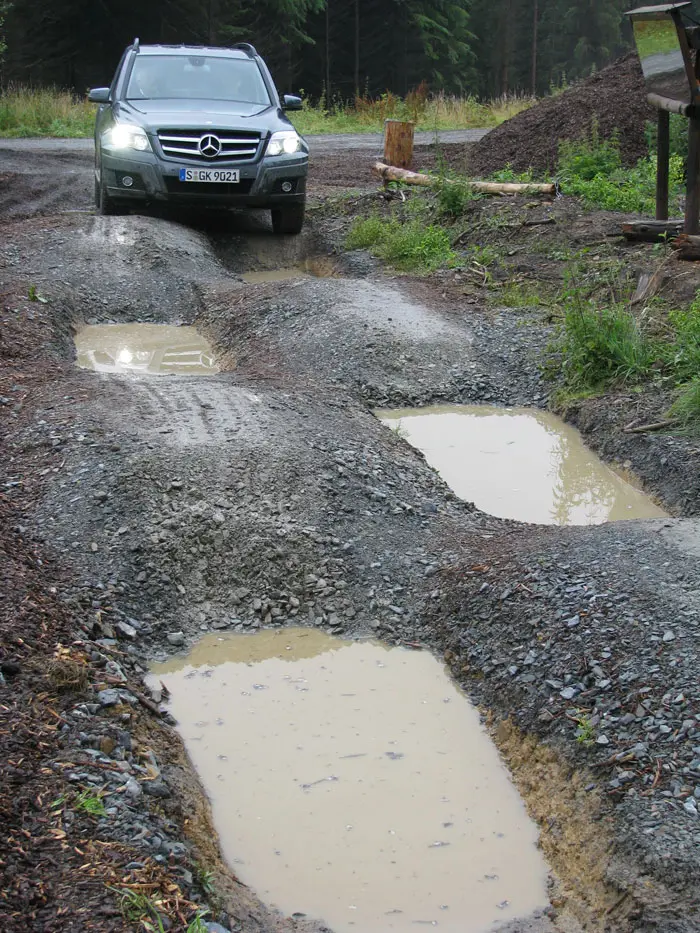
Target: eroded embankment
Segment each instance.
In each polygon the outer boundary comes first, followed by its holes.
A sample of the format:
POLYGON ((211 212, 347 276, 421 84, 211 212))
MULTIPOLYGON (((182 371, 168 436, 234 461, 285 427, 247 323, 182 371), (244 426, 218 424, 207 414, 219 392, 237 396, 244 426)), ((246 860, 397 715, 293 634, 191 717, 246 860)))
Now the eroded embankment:
MULTIPOLYGON (((28 224, 2 250, 20 295, 30 278, 49 305, 13 300, 34 348, 13 374, 23 389, 8 447, 19 475, 45 470, 42 500, 26 520, 43 551, 60 554, 67 571, 59 597, 92 640, 81 649, 102 673, 93 677, 94 687, 115 688, 113 661, 126 676, 145 674, 146 658, 164 657, 203 632, 305 622, 334 633, 377 634, 388 642, 416 642, 444 651, 468 690, 499 718, 511 716, 522 729, 551 744, 546 748, 502 732, 504 752, 543 831, 543 846, 557 877, 561 930, 572 916, 585 929, 638 929, 658 921, 664 929, 693 930, 697 833, 690 810, 697 774, 692 751, 699 742, 693 670, 697 670, 697 568, 670 524, 617 524, 598 529, 542 529, 488 517, 458 501, 415 451, 371 416, 364 404, 408 404, 437 399, 532 404, 545 393, 535 365, 547 328, 523 328, 508 314, 472 309, 469 317, 366 268, 364 276, 309 277, 250 285, 237 278, 247 268, 272 268, 277 243, 265 231, 209 232, 146 217, 76 218, 54 225, 28 224), (204 377, 101 376, 75 368, 68 334, 72 326, 132 322, 194 324, 212 341, 222 372, 204 377), (48 346, 39 350, 40 326, 54 326, 48 346)), ((185 762, 138 716, 133 734, 155 751, 159 777, 124 750, 137 791, 118 790, 114 750, 99 745, 98 721, 133 713, 124 694, 101 701, 88 689, 75 722, 86 716, 90 727, 65 732, 66 756, 75 755, 83 783, 103 792, 116 809, 98 825, 99 836, 191 871, 193 859, 217 859, 209 844, 207 811, 191 797, 185 762), (138 808, 151 778, 163 781, 173 798, 155 796, 154 824, 138 808), (192 827, 199 850, 177 849, 189 809, 201 814, 192 827), (171 799, 170 827, 159 822, 160 799, 171 799)), ((288 268, 327 248, 313 236, 283 246, 278 265, 288 268)), ((182 874, 183 890, 205 902, 202 880, 182 874)), ((270 930, 277 921, 257 906, 257 928, 270 930)))

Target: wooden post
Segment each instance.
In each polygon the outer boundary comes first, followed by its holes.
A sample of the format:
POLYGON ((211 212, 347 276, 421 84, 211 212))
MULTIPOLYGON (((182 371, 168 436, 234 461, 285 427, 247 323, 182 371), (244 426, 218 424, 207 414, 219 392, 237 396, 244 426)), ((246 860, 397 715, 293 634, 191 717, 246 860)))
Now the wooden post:
POLYGON ((657 148, 656 208, 656 219, 660 221, 668 220, 669 212, 669 171, 670 149, 670 115, 667 111, 659 110, 658 115, 657 148))
POLYGON ((687 188, 684 229, 684 233, 693 235, 700 233, 700 118, 694 114, 689 119, 689 145, 687 171, 687 188))
POLYGON ((393 166, 406 169, 410 167, 413 156, 414 137, 415 123, 395 120, 385 120, 384 161, 393 166))

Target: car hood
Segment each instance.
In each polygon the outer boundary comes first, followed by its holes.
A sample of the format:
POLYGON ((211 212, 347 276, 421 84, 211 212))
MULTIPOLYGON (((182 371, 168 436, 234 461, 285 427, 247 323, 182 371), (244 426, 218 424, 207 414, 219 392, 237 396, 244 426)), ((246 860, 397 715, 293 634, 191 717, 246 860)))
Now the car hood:
POLYGON ((123 101, 119 109, 120 118, 135 122, 153 131, 166 127, 186 129, 244 129, 256 130, 264 134, 269 130, 288 127, 289 123, 280 110, 270 105, 250 104, 241 102, 202 100, 156 100, 123 101))

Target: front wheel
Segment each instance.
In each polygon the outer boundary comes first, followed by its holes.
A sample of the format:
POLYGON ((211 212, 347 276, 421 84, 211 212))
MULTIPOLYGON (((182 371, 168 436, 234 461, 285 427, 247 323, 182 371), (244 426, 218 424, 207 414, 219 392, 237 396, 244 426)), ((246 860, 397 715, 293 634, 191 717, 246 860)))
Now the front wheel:
POLYGON ((274 234, 296 234, 300 233, 303 227, 305 216, 305 202, 292 204, 282 208, 271 209, 272 226, 274 234))
POLYGON ((125 213, 126 207, 119 202, 107 195, 104 185, 95 179, 95 201, 96 207, 99 213, 104 216, 118 215, 125 213))

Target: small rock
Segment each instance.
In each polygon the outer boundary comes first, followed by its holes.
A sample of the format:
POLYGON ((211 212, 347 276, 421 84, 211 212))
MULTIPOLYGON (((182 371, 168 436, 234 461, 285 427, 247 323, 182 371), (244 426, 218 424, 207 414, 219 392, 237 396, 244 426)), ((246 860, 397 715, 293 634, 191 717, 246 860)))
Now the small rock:
POLYGON ((167 640, 171 645, 176 646, 183 646, 185 639, 184 632, 174 632, 166 634, 167 640))
POLYGON ((111 688, 98 691, 97 698, 100 704, 105 707, 115 705, 120 702, 120 698, 118 690, 111 688))
POLYGON ((143 787, 144 792, 152 797, 161 798, 167 798, 171 796, 171 792, 168 787, 162 779, 157 779, 152 781, 144 782, 143 787))
POLYGON ((126 782, 125 786, 127 794, 135 800, 142 796, 143 791, 140 785, 133 777, 129 777, 126 782))
POLYGON ((686 800, 684 804, 684 810, 690 814, 697 817, 698 813, 697 804, 694 797, 686 800))
POLYGON ((120 620, 114 625, 117 634, 129 639, 134 639, 137 633, 135 628, 127 622, 120 620))
POLYGON ((675 635, 672 630, 668 630, 664 632, 663 639, 664 642, 670 642, 675 640, 675 635))
POLYGON ((596 740, 597 744, 602 745, 607 745, 609 744, 609 740, 606 735, 602 734, 600 734, 597 738, 596 740))

